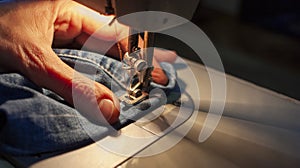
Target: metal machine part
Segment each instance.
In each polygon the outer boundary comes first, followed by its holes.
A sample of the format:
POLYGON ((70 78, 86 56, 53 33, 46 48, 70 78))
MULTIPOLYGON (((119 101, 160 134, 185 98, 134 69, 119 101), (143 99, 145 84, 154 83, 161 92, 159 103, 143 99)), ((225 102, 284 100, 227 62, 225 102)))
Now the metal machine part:
POLYGON ((123 60, 125 62, 126 68, 129 72, 131 77, 130 82, 127 88, 127 93, 126 93, 120 97, 120 100, 130 105, 134 105, 140 102, 148 97, 150 88, 150 84, 152 80, 151 73, 153 69, 152 65, 153 53, 154 37, 154 33, 146 31, 142 34, 135 32, 135 30, 130 27, 130 35, 128 39, 128 52, 124 53, 123 60), (142 49, 138 46, 139 36, 143 36, 144 41, 144 45, 142 49))
MULTIPOLYGON (((146 31, 142 33, 141 33, 130 26, 129 30, 128 45, 127 51, 124 56, 120 56, 123 60, 125 64, 125 69, 128 70, 130 77, 131 77, 129 85, 127 87, 127 92, 118 99, 130 105, 134 105, 140 102, 148 97, 150 88, 150 84, 152 80, 151 73, 153 69, 152 64, 153 57, 154 37, 154 33, 146 31), (144 39, 143 46, 138 46, 140 39, 144 39)), ((105 14, 111 14, 117 10, 112 5, 111 0, 106 0, 105 14)))

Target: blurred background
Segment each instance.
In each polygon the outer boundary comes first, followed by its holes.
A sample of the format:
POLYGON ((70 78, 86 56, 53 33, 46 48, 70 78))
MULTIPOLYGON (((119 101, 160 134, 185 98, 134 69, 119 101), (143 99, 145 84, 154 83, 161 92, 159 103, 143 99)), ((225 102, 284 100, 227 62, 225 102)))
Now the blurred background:
MULTIPOLYGON (((227 73, 258 85, 299 100, 300 100, 300 0, 201 0, 197 10, 192 20, 192 22, 199 26, 207 35, 215 46, 223 62, 226 73, 227 73)), ((163 35, 159 35, 155 41, 158 46, 176 50, 180 56, 199 62, 201 61, 193 51, 179 41, 163 35)))

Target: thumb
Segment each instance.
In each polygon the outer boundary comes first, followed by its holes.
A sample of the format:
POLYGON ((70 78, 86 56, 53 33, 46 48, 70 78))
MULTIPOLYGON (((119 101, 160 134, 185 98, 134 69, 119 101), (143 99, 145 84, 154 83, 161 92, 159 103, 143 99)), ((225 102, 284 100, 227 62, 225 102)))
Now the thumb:
POLYGON ((43 71, 36 71, 31 73, 30 77, 34 82, 43 87, 49 89, 53 91, 65 99, 69 103, 75 107, 81 114, 91 121, 103 124, 107 120, 110 124, 115 122, 118 120, 119 112, 119 104, 118 100, 109 89, 104 86, 89 79, 81 74, 77 72, 60 60, 54 52, 50 48, 47 55, 43 55, 43 59, 44 63, 43 71))

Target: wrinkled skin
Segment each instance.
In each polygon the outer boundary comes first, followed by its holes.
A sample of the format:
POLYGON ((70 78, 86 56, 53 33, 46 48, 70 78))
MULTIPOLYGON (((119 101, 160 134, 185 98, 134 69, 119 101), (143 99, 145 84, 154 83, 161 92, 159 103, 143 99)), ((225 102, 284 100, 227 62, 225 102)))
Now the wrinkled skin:
MULTIPOLYGON (((65 1, 31 1, 4 4, 0 6, 0 70, 6 72, 16 72, 25 76, 39 86, 52 90, 64 98, 68 103, 73 104, 73 95, 78 97, 81 103, 79 106, 80 111, 88 118, 98 122, 103 122, 103 116, 109 123, 113 123, 118 120, 119 112, 119 104, 118 100, 110 90, 104 86, 100 84, 90 80, 76 72, 60 60, 52 50, 52 46, 58 47, 67 46, 82 46, 92 33, 98 44, 108 45, 115 44, 116 36, 116 30, 106 24, 113 19, 113 16, 105 16, 98 13, 75 2, 63 0, 65 1), (95 112, 94 107, 100 108, 101 113, 95 112), (98 29, 97 33, 93 33, 98 29)), ((168 81, 167 77, 159 67, 158 62, 162 61, 173 62, 176 58, 176 53, 171 51, 155 49, 153 63, 155 68, 152 74, 155 82, 165 85, 168 81)), ((128 27, 118 24, 118 33, 128 33, 128 27)), ((114 45, 107 53, 110 55, 117 55, 117 50, 114 45)), ((90 50, 96 50, 99 52, 104 52, 97 44, 98 48, 94 46, 90 46, 90 50)), ((121 45, 123 51, 126 47, 126 40, 122 40, 121 45)))

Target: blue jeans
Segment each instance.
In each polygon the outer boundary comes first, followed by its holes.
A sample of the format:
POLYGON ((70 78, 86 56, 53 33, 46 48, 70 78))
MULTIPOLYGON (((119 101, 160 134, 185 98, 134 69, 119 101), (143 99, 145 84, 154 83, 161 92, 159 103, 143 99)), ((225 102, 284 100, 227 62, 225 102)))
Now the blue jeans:
MULTIPOLYGON (((148 99, 135 106, 127 106, 121 102, 121 113, 118 122, 111 127, 102 125, 97 125, 91 122, 81 115, 77 110, 70 106, 58 95, 46 89, 39 87, 24 77, 18 74, 0 74, 0 153, 16 156, 25 155, 32 155, 51 152, 67 151, 93 142, 93 140, 98 140, 108 135, 115 129, 119 129, 133 122, 151 111, 161 105, 179 98, 179 90, 176 84, 176 74, 172 65, 165 63, 161 63, 162 68, 164 69, 170 81, 166 87, 152 82, 151 84, 152 88, 160 88, 163 92, 157 91, 148 99)), ((111 89, 118 96, 124 93, 124 90, 129 79, 122 67, 122 63, 111 58, 98 54, 84 51, 63 49, 54 50, 61 59, 66 63, 87 76, 111 89), (84 70, 87 68, 92 69, 94 73, 90 74, 84 70)))

